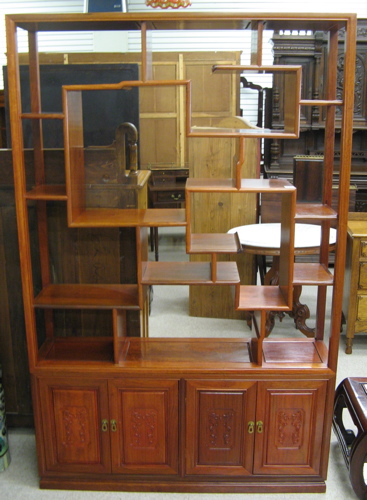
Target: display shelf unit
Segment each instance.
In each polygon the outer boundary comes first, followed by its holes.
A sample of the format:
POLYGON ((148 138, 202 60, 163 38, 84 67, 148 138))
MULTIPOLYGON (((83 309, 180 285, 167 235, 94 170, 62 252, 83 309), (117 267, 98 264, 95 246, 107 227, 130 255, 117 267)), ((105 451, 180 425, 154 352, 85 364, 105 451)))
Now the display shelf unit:
MULTIPOLYGON (((143 491, 200 492, 325 492, 340 326, 346 249, 356 31, 356 15, 350 14, 167 13, 120 14, 10 15, 6 16, 10 114, 15 187, 26 333, 32 385, 41 488, 143 491), (102 92, 108 84, 63 87, 64 113, 43 112, 41 108, 37 35, 41 31, 140 30, 142 43, 140 81, 117 84, 123 93, 130 87, 179 87, 186 95, 186 137, 239 137, 239 159, 233 179, 189 179, 185 189, 186 209, 115 208, 88 206, 85 190, 82 92, 102 92), (152 80, 149 36, 152 30, 197 30, 251 30, 252 47, 248 66, 217 66, 212 73, 254 71, 284 72, 289 100, 284 130, 191 126, 191 85, 189 80, 152 80), (193 232, 195 197, 221 192, 240 199, 243 194, 277 193, 282 200, 279 286, 241 285, 235 262, 222 261, 218 258, 241 250, 237 236, 193 232), (227 330, 221 339, 175 338, 175 332, 154 339, 148 336, 149 287, 158 284, 231 285, 234 289, 233 308, 253 312, 252 338, 233 339, 227 330), (241 179, 241 166, 246 155, 245 138, 261 139, 265 137, 298 138, 301 106, 325 107, 325 172, 321 205, 296 205, 296 189, 285 180, 241 179), (98 281, 99 261, 92 282, 62 282, 54 278, 48 210, 53 203, 64 206, 70 231, 79 231, 88 243, 97 228, 108 241, 127 235, 133 250, 134 278, 112 271, 112 283, 98 281), (262 66, 262 38, 264 30, 312 29, 329 32, 328 70, 325 100, 300 100, 301 67, 262 66), (316 285, 318 289, 316 338, 265 338, 269 311, 291 311, 294 285, 316 285), (177 226, 185 227, 187 254, 208 254, 209 262, 151 262, 148 257, 148 227, 177 226), (65 186, 46 184, 42 122, 49 119, 64 120, 65 186), (312 218, 323 226, 319 263, 294 265, 294 223, 312 218), (28 31, 31 113, 22 113, 16 34, 18 28, 28 31), (336 105, 342 112, 338 214, 331 207, 336 105), (22 120, 32 120, 35 185, 27 189, 22 120), (336 78, 338 34, 342 28, 345 45, 342 99, 336 99, 336 78), (326 286, 334 286, 330 332, 324 341, 326 286), (333 276, 328 270, 329 231, 332 223, 338 232, 333 276), (142 336, 127 337, 127 314, 138 310, 142 336), (38 246, 30 238, 29 206, 37 207, 38 246), (67 336, 58 336, 54 321, 58 314, 65 314, 65 322, 71 325, 67 336), (79 324, 100 323, 99 336, 79 335, 79 324), (33 264, 38 258, 40 270, 33 264)), ((143 170, 128 174, 122 182, 134 184, 137 176, 148 176, 143 170)))

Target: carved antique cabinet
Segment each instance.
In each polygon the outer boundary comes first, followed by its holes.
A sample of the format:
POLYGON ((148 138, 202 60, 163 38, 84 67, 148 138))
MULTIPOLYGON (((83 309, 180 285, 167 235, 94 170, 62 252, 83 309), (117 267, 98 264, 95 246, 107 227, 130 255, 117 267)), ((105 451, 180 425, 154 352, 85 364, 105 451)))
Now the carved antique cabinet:
MULTIPOLYGON (((112 14, 7 15, 9 95, 16 202, 25 317, 41 487, 104 490, 214 492, 325 492, 341 314, 345 259, 353 111, 356 17, 351 14, 286 14, 210 13, 112 14), (186 208, 125 208, 89 203, 86 163, 87 153, 83 131, 83 94, 114 89, 129 97, 132 89, 147 97, 159 89, 180 97, 186 137, 196 139, 225 138, 238 142, 238 159, 231 176, 211 175, 188 178, 185 189, 186 208), (192 122, 193 83, 188 79, 153 79, 149 53, 151 30, 167 30, 218 29, 250 30, 252 45, 247 64, 217 64, 212 68, 213 77, 261 72, 282 76, 285 98, 283 127, 275 129, 220 125, 209 118, 198 125, 192 122), (40 101, 37 32, 57 30, 141 30, 141 74, 138 80, 107 84, 64 85, 62 91, 63 111, 42 110, 40 101), (218 258, 242 251, 237 234, 196 230, 194 213, 206 198, 208 212, 221 192, 242 209, 247 196, 277 195, 281 208, 281 232, 278 286, 242 285, 236 261, 218 258), (156 285, 230 286, 233 291, 233 309, 251 314, 252 338, 233 339, 229 331, 223 332, 223 338, 174 338, 163 331, 160 338, 149 338, 148 318, 149 287, 156 285), (247 140, 276 139, 296 140, 300 132, 301 108, 320 108, 325 114, 324 178, 321 203, 296 204, 296 188, 284 179, 243 178, 241 170, 248 157, 247 140), (298 65, 262 65, 262 35, 264 30, 312 29, 329 32, 327 83, 324 98, 301 98, 302 68, 298 65), (114 236, 127 234, 134 255, 129 270, 129 263, 107 280, 58 279, 53 270, 61 264, 49 258, 55 229, 68 234, 77 231, 85 241, 85 249, 102 232, 99 248, 102 261, 116 252, 114 236), (315 338, 266 337, 268 313, 292 310, 293 285, 317 286, 318 313, 315 338), (210 256, 207 261, 163 262, 148 260, 148 230, 164 226, 185 227, 187 254, 210 256), (50 183, 45 173, 49 167, 41 135, 49 120, 62 120, 64 136, 64 162, 60 184, 50 183), (319 262, 294 264, 294 225, 310 218, 322 226, 319 262), (29 113, 22 111, 16 33, 18 28, 28 31, 31 104, 29 113), (340 182, 338 212, 331 207, 336 109, 340 110, 340 182), (24 158, 22 120, 32 121, 35 181, 27 184, 27 165, 24 158), (328 269, 329 232, 332 223, 339 230, 333 275, 328 269), (342 93, 337 93, 338 38, 343 28, 344 60, 342 93), (55 203, 64 210, 64 224, 58 228, 49 223, 49 212, 55 203), (141 337, 128 337, 127 319, 130 312, 137 313, 141 337), (326 286, 333 286, 330 332, 325 330, 326 286), (38 242, 30 240, 30 208, 36 212, 38 242), (54 323, 59 314, 65 315, 66 332, 61 336, 54 323), (79 326, 93 323, 99 334, 85 335, 79 326)), ((116 188, 134 186, 143 172, 132 168, 119 177, 116 188)), ((84 269, 82 258, 72 265, 84 269)))
MULTIPOLYGON (((315 30, 293 32, 275 31, 272 37, 274 64, 300 64, 303 69, 302 99, 323 99, 326 91, 327 71, 328 60, 327 56, 328 44, 328 33, 323 31, 315 30)), ((367 92, 367 19, 357 19, 357 39, 355 69, 352 157, 351 182, 356 188, 356 197, 350 211, 366 211, 366 163, 367 153, 366 149, 367 131, 367 105, 365 97, 367 92)), ((301 107, 301 132, 299 141, 277 140, 266 141, 264 162, 266 175, 270 177, 280 176, 292 178, 293 166, 293 156, 300 155, 322 157, 324 150, 324 134, 326 115, 324 109, 316 107, 301 107)), ((272 90, 272 96, 267 99, 266 105, 269 118, 273 128, 281 128, 284 118, 284 96, 279 77, 274 82, 272 90)), ((343 50, 344 30, 339 32, 339 48, 337 72, 337 97, 341 96, 343 85, 343 68, 344 54, 343 50)), ((335 167, 334 180, 337 185, 340 152, 339 135, 342 115, 341 108, 336 108, 335 167)))

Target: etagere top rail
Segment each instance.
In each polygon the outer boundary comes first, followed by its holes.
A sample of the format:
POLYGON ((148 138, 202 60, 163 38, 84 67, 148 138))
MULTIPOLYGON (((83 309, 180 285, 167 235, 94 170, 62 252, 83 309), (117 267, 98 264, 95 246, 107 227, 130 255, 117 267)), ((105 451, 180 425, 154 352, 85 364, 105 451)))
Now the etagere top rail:
POLYGON ((144 13, 101 13, 79 14, 58 14, 56 18, 54 14, 20 14, 8 15, 20 28, 31 31, 104 30, 141 30, 141 23, 149 23, 149 28, 157 30, 234 30, 253 29, 253 22, 261 23, 265 29, 276 30, 307 30, 312 29, 312 22, 316 25, 317 29, 326 31, 344 28, 353 14, 304 13, 233 13, 195 12, 166 12, 162 13, 152 12, 144 13))

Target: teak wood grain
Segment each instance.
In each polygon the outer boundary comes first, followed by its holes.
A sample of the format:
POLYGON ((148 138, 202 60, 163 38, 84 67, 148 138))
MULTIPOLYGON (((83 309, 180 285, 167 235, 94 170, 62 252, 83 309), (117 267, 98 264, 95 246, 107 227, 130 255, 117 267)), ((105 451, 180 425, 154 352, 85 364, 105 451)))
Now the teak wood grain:
MULTIPOLYGON (((10 114, 24 309, 34 408, 41 487, 72 489, 193 492, 325 492, 341 315, 353 125, 353 96, 355 63, 356 16, 351 14, 321 14, 168 13, 164 16, 157 12, 118 14, 15 15, 6 17, 10 114), (193 103, 189 81, 177 79, 172 86, 186 90, 186 134, 188 138, 240 138, 239 158, 229 177, 188 179, 186 197, 218 194, 232 198, 246 194, 279 193, 282 198, 280 265, 280 286, 242 286, 235 262, 219 262, 213 247, 216 236, 207 238, 210 262, 148 262, 147 227, 185 226, 188 240, 198 249, 192 222, 196 207, 187 202, 186 211, 133 208, 87 208, 84 178, 85 153, 82 135, 81 88, 64 88, 65 168, 66 200, 60 188, 46 188, 41 131, 42 110, 39 99, 39 61, 35 33, 44 31, 129 29, 142 31, 142 72, 137 87, 170 87, 172 80, 151 80, 150 43, 152 29, 248 29, 254 31, 251 58, 257 72, 262 65, 262 30, 310 29, 330 32, 326 98, 312 103, 326 108, 325 143, 328 140, 322 205, 296 208, 296 189, 288 183, 277 179, 241 179, 241 167, 246 154, 244 138, 296 138, 299 125, 299 70, 286 82, 292 106, 286 106, 284 130, 228 128, 215 124, 194 127, 191 118, 193 103), (223 339, 142 338, 147 331, 149 291, 151 284, 187 284, 193 281, 197 284, 232 284, 235 289, 235 307, 255 312, 251 339, 230 339, 230 332, 223 332, 223 339), (267 311, 285 311, 291 309, 293 281, 307 283, 307 273, 300 265, 294 274, 294 220, 311 218, 321 221, 323 228, 320 265, 311 269, 308 282, 319 286, 316 339, 265 339, 267 311), (28 31, 31 69, 31 119, 33 123, 35 170, 35 192, 26 185, 28 166, 24 155, 18 54, 16 36, 18 27, 28 31), (335 126, 337 50, 338 32, 344 28, 345 48, 343 70, 340 188, 337 217, 330 209, 335 126), (327 272, 328 228, 332 219, 338 231, 334 272, 330 334, 324 342, 325 288, 332 280, 327 272), (51 263, 53 247, 72 249, 75 240, 81 252, 92 253, 93 269, 67 261, 51 263), (55 332, 53 319, 66 308, 72 308, 71 335, 61 338, 55 332), (110 257, 116 266, 116 283, 90 282, 110 257), (37 209, 40 270, 33 269, 35 246, 29 230, 33 205, 37 209), (126 244, 135 250, 128 263, 115 263, 123 229, 129 236, 126 244), (136 309, 143 336, 131 339, 127 334, 127 315, 136 309), (68 210, 69 229, 47 223, 61 204, 68 210), (99 323, 100 337, 79 335, 80 324, 99 323), (95 310, 106 308, 109 320, 95 318, 95 310), (92 246, 90 240, 95 228, 105 233, 92 246), (59 282, 51 271, 74 278, 59 282), (45 309, 44 328, 40 327, 39 307, 45 309), (107 238, 112 246, 99 255, 107 238), (87 283, 80 284, 79 272, 87 283), (83 316, 73 314, 82 309, 83 316)), ((229 247, 220 239, 218 253, 229 247)), ((84 90, 103 90, 109 86, 102 85, 84 90)))

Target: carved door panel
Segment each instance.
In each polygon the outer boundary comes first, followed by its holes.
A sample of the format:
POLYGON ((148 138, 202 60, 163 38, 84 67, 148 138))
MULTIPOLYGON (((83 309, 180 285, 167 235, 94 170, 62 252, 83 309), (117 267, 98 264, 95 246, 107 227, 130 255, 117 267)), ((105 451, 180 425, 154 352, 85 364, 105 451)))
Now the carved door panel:
POLYGON ((290 474, 311 475, 319 473, 321 457, 323 424, 327 381, 275 381, 273 382, 259 382, 258 389, 256 443, 254 461, 254 474, 290 474))
POLYGON ((112 467, 113 472, 132 474, 177 474, 178 470, 178 380, 139 380, 115 380, 110 383, 112 467))
POLYGON ((186 474, 194 474, 240 476, 251 474, 252 470, 254 441, 254 429, 256 398, 256 382, 232 381, 203 381, 193 380, 187 382, 186 407, 186 474))
POLYGON ((107 382, 93 379, 68 383, 63 379, 39 379, 39 389, 43 430, 46 471, 70 472, 105 473, 110 471, 110 453, 108 423, 108 405, 107 382))

